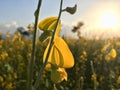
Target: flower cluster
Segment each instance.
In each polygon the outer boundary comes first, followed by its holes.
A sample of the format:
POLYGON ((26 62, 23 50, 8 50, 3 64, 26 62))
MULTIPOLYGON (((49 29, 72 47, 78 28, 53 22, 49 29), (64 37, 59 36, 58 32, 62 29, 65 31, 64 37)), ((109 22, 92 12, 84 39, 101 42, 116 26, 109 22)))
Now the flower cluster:
MULTIPOLYGON (((67 71, 66 73, 65 68, 69 68, 73 67, 74 63, 74 59, 72 54, 69 48, 64 40, 60 37, 59 36, 61 26, 60 21, 57 26, 57 27, 54 40, 52 46, 48 60, 48 64, 45 66, 50 69, 51 69, 51 80, 55 82, 56 83, 58 83, 64 80, 64 79, 67 80, 67 71)), ((56 25, 56 23, 58 18, 56 17, 49 17, 41 21, 38 25, 40 29, 44 31, 43 34, 46 33, 46 35, 48 35, 46 31, 51 31, 52 33, 54 29, 56 25)), ((43 60, 43 62, 45 62, 49 47, 50 47, 51 42, 51 38, 52 34, 49 37, 49 42, 47 47, 44 53, 43 60)))

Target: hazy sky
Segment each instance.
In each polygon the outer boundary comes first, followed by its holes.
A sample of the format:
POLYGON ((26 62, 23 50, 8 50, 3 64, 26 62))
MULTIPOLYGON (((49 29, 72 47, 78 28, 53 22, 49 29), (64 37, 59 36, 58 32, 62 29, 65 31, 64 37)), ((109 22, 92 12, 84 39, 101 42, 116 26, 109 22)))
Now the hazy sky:
MULTIPOLYGON (((71 15, 65 12, 63 13, 61 18, 62 22, 62 24, 67 26, 70 27, 71 27, 77 24, 77 22, 81 21, 84 22, 84 26, 82 28, 85 32, 82 33, 87 34, 86 32, 88 32, 92 33, 93 31, 97 34, 98 31, 99 33, 99 22, 100 16, 106 12, 110 11, 111 12, 115 13, 117 15, 117 19, 120 19, 120 0, 64 0, 63 8, 65 8, 68 6, 73 6, 76 4, 78 5, 77 12, 73 15, 71 15), (97 31, 94 30, 97 29, 97 31)), ((34 11, 35 11, 37 6, 38 0, 0 0, 0 31, 4 32, 7 31, 14 31, 16 27, 22 26, 26 27, 29 24, 34 23, 34 11)), ((40 16, 40 20, 48 16, 54 16, 58 15, 59 9, 60 0, 42 0, 42 6, 40 16)), ((70 30, 66 31, 63 31, 63 33, 67 34, 70 30)), ((70 29, 69 27, 68 29, 70 29)))
MULTIPOLYGON (((38 0, 0 0, 0 23, 6 23, 15 22, 20 25, 26 25, 30 23, 34 22, 34 11, 35 11, 37 6, 38 0)), ((43 17, 54 15, 58 15, 59 6, 60 0, 42 0, 43 2, 42 1, 42 6, 41 11, 40 18, 45 18, 43 17)), ((64 0, 64 4, 63 7, 68 6, 75 6, 73 5, 77 3, 78 2, 80 1, 78 0, 64 0)))

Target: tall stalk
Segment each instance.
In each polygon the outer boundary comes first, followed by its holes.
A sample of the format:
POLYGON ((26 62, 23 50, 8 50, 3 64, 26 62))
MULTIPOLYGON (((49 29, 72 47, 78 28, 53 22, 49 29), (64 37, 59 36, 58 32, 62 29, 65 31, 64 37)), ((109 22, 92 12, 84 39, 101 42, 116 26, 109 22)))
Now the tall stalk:
POLYGON ((34 29, 33 42, 32 47, 31 58, 28 64, 29 64, 28 67, 28 75, 27 86, 27 90, 32 90, 32 84, 33 70, 35 57, 35 53, 36 49, 35 51, 36 42, 36 38, 37 34, 36 36, 37 32, 37 28, 39 16, 40 7, 41 7, 42 0, 39 0, 37 8, 35 12, 35 22, 34 29))
POLYGON ((94 90, 97 90, 97 85, 96 74, 94 68, 93 61, 90 61, 92 71, 93 77, 94 86, 94 90))
POLYGON ((48 51, 46 56, 45 61, 42 66, 38 75, 35 83, 33 88, 35 89, 33 90, 36 90, 38 88, 40 80, 41 77, 45 67, 48 61, 48 60, 52 46, 54 42, 54 39, 57 27, 58 24, 61 16, 62 10, 62 8, 63 0, 61 0, 60 4, 60 8, 58 18, 53 32, 50 44, 48 51))

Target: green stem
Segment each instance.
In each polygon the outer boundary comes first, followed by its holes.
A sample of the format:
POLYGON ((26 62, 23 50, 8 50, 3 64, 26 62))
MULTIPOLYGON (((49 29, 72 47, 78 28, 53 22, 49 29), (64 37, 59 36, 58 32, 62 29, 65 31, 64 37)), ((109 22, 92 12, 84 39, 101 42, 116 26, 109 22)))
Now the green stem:
POLYGON ((94 75, 95 73, 93 63, 93 61, 90 61, 92 72, 94 75))
POLYGON ((83 90, 84 81, 84 77, 82 75, 80 78, 80 90, 83 90))
POLYGON ((36 42, 36 38, 37 34, 36 36, 37 32, 37 27, 39 15, 40 8, 41 6, 42 0, 39 0, 38 4, 37 9, 35 12, 35 22, 34 29, 35 27, 33 38, 33 43, 32 47, 31 58, 29 62, 28 69, 28 75, 27 86, 27 90, 32 90, 32 84, 33 70, 35 57, 35 50, 36 42))
POLYGON ((51 40, 49 48, 46 56, 45 61, 41 68, 36 80, 35 84, 34 85, 34 90, 36 90, 38 88, 40 80, 41 77, 45 67, 48 61, 48 58, 50 54, 51 49, 53 44, 56 31, 57 27, 58 24, 61 16, 62 10, 62 8, 63 0, 61 0, 60 7, 59 15, 54 29, 51 40))
MULTIPOLYGON (((94 76, 95 74, 96 75, 93 64, 93 61, 90 61, 92 72, 94 76)), ((97 90, 97 85, 96 76, 95 75, 94 83, 94 90, 97 90)))

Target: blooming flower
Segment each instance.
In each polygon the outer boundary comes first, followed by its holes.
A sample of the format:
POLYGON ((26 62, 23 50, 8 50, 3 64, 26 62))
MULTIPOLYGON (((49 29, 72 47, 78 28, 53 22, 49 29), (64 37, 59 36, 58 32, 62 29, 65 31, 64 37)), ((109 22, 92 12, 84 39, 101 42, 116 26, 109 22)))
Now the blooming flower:
MULTIPOLYGON (((40 30, 45 31, 51 31, 55 29, 53 28, 55 28, 58 17, 54 16, 53 17, 49 17, 44 19, 40 22, 39 22, 38 26, 40 30)), ((59 35, 61 27, 61 25, 60 20, 57 26, 56 35, 59 35)))
POLYGON ((59 83, 65 79, 67 82, 67 73, 64 68, 59 68, 57 69, 52 69, 51 74, 51 80, 55 82, 53 83, 59 83))
MULTIPOLYGON (((48 62, 58 66, 58 67, 67 68, 73 67, 74 63, 74 59, 72 54, 67 45, 63 39, 59 37, 55 37, 54 43, 51 50, 48 60, 48 62)), ((48 50, 49 46, 49 43, 44 53, 43 60, 45 60, 48 50)))
POLYGON ((105 60, 107 61, 114 60, 116 58, 117 54, 116 50, 114 49, 115 48, 111 49, 109 53, 105 56, 105 60))
POLYGON ((120 84, 120 76, 118 76, 117 83, 118 84, 120 84))
MULTIPOLYGON (((51 80, 55 82, 56 83, 58 83, 64 80, 64 79, 67 80, 67 74, 64 68, 69 68, 73 67, 74 63, 74 59, 72 54, 64 40, 61 38, 57 36, 59 36, 60 28, 61 30, 61 25, 60 21, 59 21, 57 26, 54 40, 50 53, 50 54, 48 58, 48 64, 46 66, 47 71, 49 69, 51 69, 51 80)), ((41 39, 48 38, 46 37, 53 35, 48 33, 52 32, 52 30, 54 30, 57 23, 58 17, 49 17, 47 18, 46 18, 40 22, 39 23, 38 25, 39 29, 44 31, 40 38, 40 39, 43 38, 41 39)), ((48 51, 50 45, 50 41, 44 53, 43 60, 43 62, 45 62, 48 51)))
MULTIPOLYGON (((74 59, 72 54, 67 45, 63 39, 59 37, 55 37, 54 42, 52 46, 52 47, 48 60, 49 65, 48 63, 47 67, 48 69, 51 68, 51 79, 56 83, 63 81, 64 79, 67 80, 67 74, 64 68, 69 68, 73 67, 74 63, 74 59)), ((50 43, 49 43, 44 53, 43 61, 45 61, 45 60, 48 50, 50 43)))

